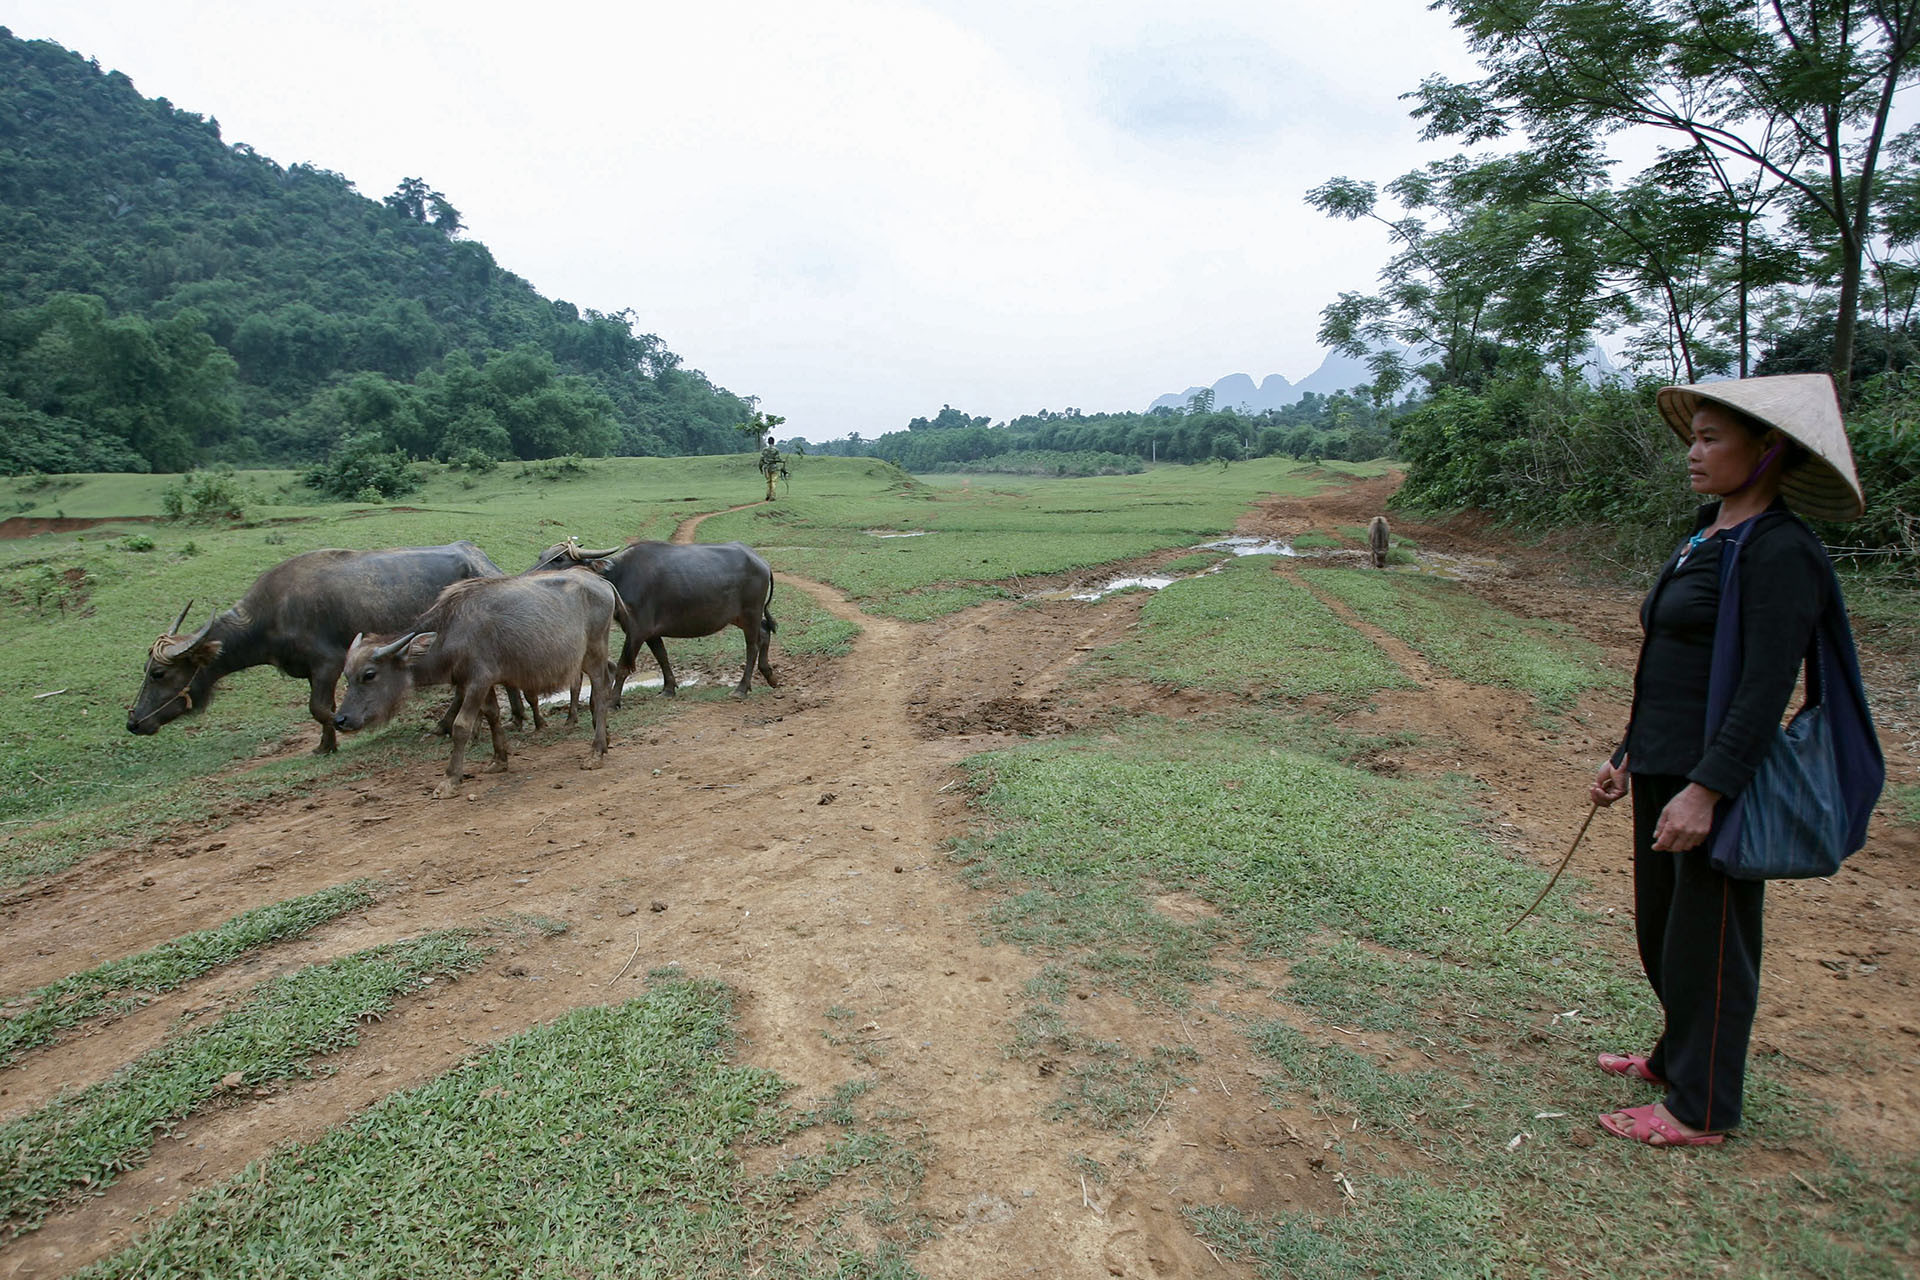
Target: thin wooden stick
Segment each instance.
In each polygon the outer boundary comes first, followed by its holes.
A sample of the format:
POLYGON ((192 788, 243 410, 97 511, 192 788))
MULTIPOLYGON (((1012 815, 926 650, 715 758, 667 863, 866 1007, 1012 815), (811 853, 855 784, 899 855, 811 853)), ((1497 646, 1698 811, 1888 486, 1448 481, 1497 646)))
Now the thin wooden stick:
POLYGON ((640 932, 636 928, 636 936, 634 949, 628 960, 610 981, 609 986, 613 982, 617 982, 631 966, 638 953, 640 946, 640 932))
POLYGON ((1535 910, 1553 888, 1571 860, 1600 805, 1596 802, 1592 806, 1564 856, 1547 884, 1526 910, 1503 931, 1503 936, 1509 934, 1535 910))

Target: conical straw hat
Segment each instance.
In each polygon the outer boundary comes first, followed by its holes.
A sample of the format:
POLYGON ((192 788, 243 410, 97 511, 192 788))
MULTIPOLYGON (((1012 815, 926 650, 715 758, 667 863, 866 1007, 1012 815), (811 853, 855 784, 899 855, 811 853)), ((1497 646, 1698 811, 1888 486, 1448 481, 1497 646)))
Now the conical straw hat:
POLYGON ((1685 443, 1692 443, 1692 416, 1704 401, 1736 409, 1780 431, 1808 450, 1808 459, 1783 473, 1780 493, 1801 516, 1832 521, 1853 520, 1865 511, 1864 497, 1845 430, 1833 380, 1827 373, 1762 377, 1661 388, 1656 398, 1662 416, 1685 443))

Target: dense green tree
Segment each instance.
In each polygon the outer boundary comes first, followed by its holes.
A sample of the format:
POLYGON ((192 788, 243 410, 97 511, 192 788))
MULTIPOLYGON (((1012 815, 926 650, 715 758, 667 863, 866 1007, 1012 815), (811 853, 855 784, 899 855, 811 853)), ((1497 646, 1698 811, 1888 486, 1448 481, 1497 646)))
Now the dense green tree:
POLYGON ((908 431, 947 430, 987 427, 991 420, 987 417, 972 417, 948 405, 943 405, 941 411, 932 418, 918 417, 911 419, 908 424, 908 431))
POLYGON ((1831 369, 1844 388, 1850 369, 1868 245, 1875 231, 1879 170, 1897 91, 1915 78, 1920 37, 1920 0, 1780 0, 1764 6, 1709 0, 1441 0, 1473 46, 1486 75, 1468 84, 1431 76, 1415 94, 1429 137, 1459 137, 1471 144, 1523 129, 1548 150, 1572 155, 1592 148, 1595 138, 1624 128, 1647 127, 1678 135, 1684 146, 1785 189, 1820 237, 1831 242, 1836 282, 1831 369))
POLYGON ((199 452, 223 442, 237 427, 240 413, 233 391, 234 361, 205 334, 200 314, 189 309, 153 325, 136 316, 111 317, 104 301, 91 295, 59 294, 37 308, 14 312, 0 322, 0 393, 30 411, 76 424, 65 431, 76 439, 116 441, 153 470, 186 470, 199 452))
POLYGON ((544 352, 554 367, 542 390, 528 390, 506 415, 498 404, 447 416, 422 400, 418 422, 402 431, 407 452, 438 450, 458 418, 461 439, 488 452, 553 446, 652 454, 729 452, 739 448, 731 427, 749 411, 742 400, 693 371, 625 311, 607 315, 551 303, 495 261, 484 245, 460 238, 461 216, 450 200, 420 178, 408 178, 384 201, 368 200, 338 173, 302 163, 284 168, 246 146, 224 144, 217 123, 140 95, 130 81, 49 42, 19 40, 0 27, 0 334, 32 333, 0 352, 0 383, 34 379, 41 401, 1 388, 17 408, 62 424, 48 456, 122 459, 126 441, 148 465, 175 469, 214 459, 297 462, 318 458, 349 430, 339 390, 364 373, 405 385, 427 378, 459 352, 473 369, 530 346, 544 352), (61 383, 75 342, 90 341, 98 353, 143 352, 139 325, 161 349, 175 385, 193 368, 207 381, 208 409, 196 415, 180 402, 136 408, 147 373, 103 370, 61 383), (68 317, 23 371, 16 363, 47 326, 43 310, 62 294, 92 294, 104 308, 100 325, 68 317), (48 406, 55 391, 93 416, 82 419, 48 406), (211 348, 197 356, 181 326, 190 323, 211 348), (559 415, 551 426, 524 416, 542 408, 559 415))

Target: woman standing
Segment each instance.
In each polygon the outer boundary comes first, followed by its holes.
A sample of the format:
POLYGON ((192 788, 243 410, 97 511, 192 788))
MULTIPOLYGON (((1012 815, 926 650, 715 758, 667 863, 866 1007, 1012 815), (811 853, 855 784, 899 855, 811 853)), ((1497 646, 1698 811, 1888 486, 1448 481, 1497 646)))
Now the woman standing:
POLYGON ((1719 499, 1699 509, 1695 533, 1671 556, 1642 605, 1643 639, 1627 736, 1590 786, 1591 801, 1607 806, 1632 790, 1636 924, 1642 965, 1666 1016, 1662 1033, 1649 1054, 1601 1054, 1602 1070, 1664 1087, 1663 1101, 1604 1114, 1599 1122, 1611 1133, 1656 1146, 1711 1145, 1740 1123, 1748 1041, 1757 1001, 1765 881, 1725 877, 1709 863, 1709 838, 1720 801, 1740 794, 1771 745, 1814 631, 1826 609, 1839 607, 1837 586, 1822 544, 1800 517, 1852 520, 1865 509, 1832 382, 1826 375, 1796 375, 1664 388, 1657 396, 1662 416, 1687 444, 1692 490, 1719 499), (1741 664, 1723 720, 1709 732, 1708 693, 1719 615, 1721 565, 1729 534, 1745 537, 1738 557, 1741 664))

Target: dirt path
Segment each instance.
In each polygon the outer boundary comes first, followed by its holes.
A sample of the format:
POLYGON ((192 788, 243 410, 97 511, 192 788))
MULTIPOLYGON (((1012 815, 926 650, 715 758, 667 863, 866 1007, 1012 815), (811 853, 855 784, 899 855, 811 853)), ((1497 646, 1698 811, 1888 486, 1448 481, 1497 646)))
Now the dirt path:
MULTIPOLYGON (((1112 702, 1181 716, 1208 699, 1103 685, 1098 709, 1062 688, 1083 656, 1133 625, 1141 598, 986 605, 923 627, 862 614, 832 587, 781 575, 778 591, 803 591, 863 630, 845 659, 773 659, 783 684, 742 701, 690 697, 661 725, 617 715, 607 769, 583 774, 584 734, 520 737, 511 773, 473 777, 461 800, 428 800, 439 766, 429 763, 239 815, 217 832, 180 831, 89 860, 9 903, 0 991, 16 992, 225 919, 242 909, 366 875, 391 887, 376 906, 30 1058, 4 1076, 0 1115, 20 1115, 64 1087, 104 1078, 190 1013, 205 1018, 270 973, 428 929, 522 916, 568 922, 557 938, 528 929, 476 974, 373 1024, 320 1075, 185 1121, 141 1169, 0 1252, 0 1276, 58 1276, 123 1244, 141 1220, 283 1143, 314 1137, 391 1092, 430 1079, 472 1050, 576 1007, 637 995, 650 968, 673 963, 724 979, 742 993, 743 1057, 795 1081, 801 1100, 871 1077, 875 1104, 908 1111, 926 1132, 928 1176, 917 1203, 943 1230, 915 1259, 928 1276, 1249 1274, 1217 1263, 1178 1214, 1192 1202, 1333 1211, 1342 1193, 1315 1161, 1325 1120, 1272 1107, 1246 1076, 1254 1064, 1227 1018, 1281 975, 1218 985, 1189 1013, 1153 1015, 1093 991, 1073 1011, 1091 1034, 1202 1048, 1209 1080, 1169 1097, 1132 1138, 1042 1119, 1058 1083, 1004 1051, 1039 960, 981 942, 974 916, 985 901, 956 878, 943 848, 967 824, 954 766, 973 753, 1090 723, 1112 702), (1083 1185, 1068 1161, 1078 1152, 1117 1173, 1083 1185)), ((1907 831, 1882 831, 1834 882, 1774 894, 1758 1049, 1848 1074, 1818 1079, 1849 1139, 1872 1145, 1920 1143, 1912 1068, 1916 846, 1907 831)), ((1540 732, 1516 696, 1447 680, 1389 638, 1382 641, 1423 687, 1381 697, 1368 723, 1418 731, 1426 746, 1373 764, 1384 771, 1461 769, 1485 781, 1508 841, 1543 861, 1556 856, 1582 810, 1570 802, 1624 711, 1617 695, 1591 699, 1566 733, 1540 732)), ((1573 617, 1619 661, 1631 661, 1633 599, 1569 592, 1543 566, 1464 529, 1405 530, 1438 552, 1497 564, 1473 589, 1535 616, 1573 617)), ((1261 507, 1240 532, 1287 535, 1365 521, 1384 496, 1378 486, 1261 507)), ((1624 861, 1624 815, 1607 815, 1591 835, 1597 893, 1625 919, 1626 877, 1598 870, 1624 861)), ((1895 752, 1897 778, 1911 776, 1912 759, 1895 752)))

